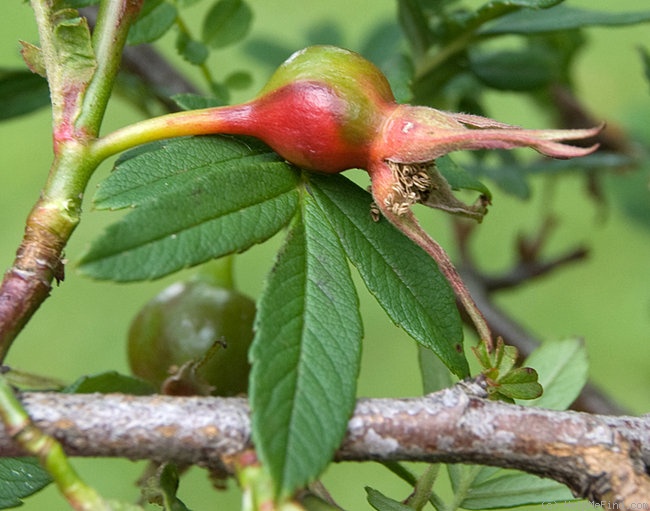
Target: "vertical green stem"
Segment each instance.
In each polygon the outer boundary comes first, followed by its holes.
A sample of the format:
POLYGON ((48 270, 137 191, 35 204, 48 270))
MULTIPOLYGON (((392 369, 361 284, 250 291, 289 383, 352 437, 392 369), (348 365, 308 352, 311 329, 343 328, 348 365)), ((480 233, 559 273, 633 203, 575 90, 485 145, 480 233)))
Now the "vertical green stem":
POLYGON ((4 377, 0 375, 0 416, 15 440, 30 454, 38 458, 42 465, 49 473, 60 490, 73 508, 80 511, 94 511, 109 510, 108 506, 98 493, 81 480, 74 469, 70 464, 59 442, 52 437, 47 435, 34 426, 25 410, 4 377))
POLYGON ((55 156, 45 185, 40 197, 27 218, 24 237, 18 249, 14 265, 6 272, 0 288, 0 362, 4 359, 12 342, 43 301, 49 296, 52 280, 63 281, 62 251, 79 221, 82 197, 90 177, 101 161, 93 158, 89 149, 99 129, 114 80, 118 70, 121 53, 130 24, 137 16, 142 0, 106 0, 102 2, 94 38, 97 66, 86 88, 72 88, 77 95, 64 93, 70 81, 77 86, 83 82, 75 69, 68 69, 65 56, 61 55, 60 41, 53 34, 58 30, 56 6, 51 0, 33 0, 32 4, 38 26, 42 51, 52 91, 55 147, 55 156))
MULTIPOLYGON (((84 65, 93 59, 88 56, 87 41, 84 37, 85 24, 72 17, 63 28, 59 18, 60 14, 70 15, 70 10, 58 11, 58 3, 51 0, 32 0, 53 102, 54 159, 41 196, 27 218, 25 232, 13 265, 6 273, 0 287, 0 361, 4 359, 12 342, 43 301, 49 296, 52 280, 64 280, 63 250, 79 221, 82 197, 90 177, 101 161, 91 157, 88 146, 97 136, 119 66, 122 49, 130 26, 137 16, 143 0, 104 0, 101 5, 94 40, 95 68, 84 65), (69 66, 69 60, 78 50, 86 59, 82 67, 69 66), (79 40, 60 33, 67 28, 73 28, 79 40)), ((29 453, 37 456, 73 508, 82 511, 107 511, 109 507, 96 491, 79 479, 58 442, 35 427, 5 379, 0 377, 0 417, 17 442, 29 453)))
POLYGON ((433 485, 439 473, 440 465, 438 464, 430 464, 425 470, 418 480, 410 497, 407 499, 406 504, 416 510, 419 511, 428 503, 432 493, 433 485))
POLYGON ((111 94, 114 81, 120 66, 122 52, 128 33, 128 28, 137 18, 144 0, 103 0, 100 5, 96 26, 93 35, 93 46, 97 63, 97 67, 85 93, 81 113, 76 123, 77 127, 83 129, 90 135, 97 136, 111 94))
POLYGON ((450 511, 455 511, 460 508, 463 501, 467 497, 469 490, 482 468, 480 465, 462 465, 458 472, 459 476, 457 482, 454 493, 454 499, 450 506, 450 511))
POLYGON ((218 259, 212 260, 200 266, 196 279, 209 283, 214 286, 231 290, 235 289, 234 273, 233 270, 234 255, 228 255, 218 259))

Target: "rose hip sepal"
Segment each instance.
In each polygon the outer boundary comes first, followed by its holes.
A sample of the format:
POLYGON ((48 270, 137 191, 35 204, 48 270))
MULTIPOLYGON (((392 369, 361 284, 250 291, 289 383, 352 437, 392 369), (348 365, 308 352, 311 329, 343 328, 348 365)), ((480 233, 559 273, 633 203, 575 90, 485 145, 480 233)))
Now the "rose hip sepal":
MULTIPOLYGON (((567 130, 528 130, 479 116, 446 112, 427 107, 398 104, 385 77, 377 67, 356 53, 332 46, 312 46, 297 52, 280 66, 256 98, 244 104, 181 112, 147 120, 124 128, 95 141, 93 147, 95 158, 100 161, 108 156, 147 142, 179 136, 210 134, 248 135, 261 139, 286 160, 304 169, 327 173, 336 173, 352 168, 363 168, 369 173, 374 201, 381 213, 435 258, 462 301, 471 311, 475 306, 441 247, 423 231, 410 211, 410 206, 419 203, 480 219, 485 213, 485 202, 469 207, 457 200, 435 168, 435 159, 452 151, 529 147, 545 155, 558 158, 573 158, 592 153, 598 146, 580 147, 563 144, 562 141, 584 139, 595 136, 602 128, 567 130)), ((485 341, 491 343, 486 326, 477 326, 485 341)), ((470 313, 476 322, 484 323, 477 310, 470 313)))

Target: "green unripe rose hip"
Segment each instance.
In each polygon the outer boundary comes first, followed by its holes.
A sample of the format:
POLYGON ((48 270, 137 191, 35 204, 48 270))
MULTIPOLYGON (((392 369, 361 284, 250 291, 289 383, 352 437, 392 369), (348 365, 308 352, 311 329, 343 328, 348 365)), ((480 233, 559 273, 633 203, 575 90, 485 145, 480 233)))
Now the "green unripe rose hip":
POLYGON ((250 298, 236 291, 220 287, 198 279, 173 284, 164 290, 145 305, 132 322, 128 337, 128 360, 133 373, 159 387, 179 368, 189 361, 201 359, 210 350, 210 356, 196 366, 196 375, 214 388, 213 395, 231 396, 247 392, 249 365, 247 355, 253 336, 253 323, 255 315, 255 304, 250 298))

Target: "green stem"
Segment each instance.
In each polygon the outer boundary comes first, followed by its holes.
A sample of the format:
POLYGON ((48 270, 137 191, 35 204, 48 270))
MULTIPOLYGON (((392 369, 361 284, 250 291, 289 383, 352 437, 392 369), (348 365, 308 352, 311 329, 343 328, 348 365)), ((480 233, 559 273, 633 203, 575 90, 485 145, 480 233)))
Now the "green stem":
POLYGON ((419 511, 428 503, 432 493, 432 489, 439 472, 440 464, 430 464, 426 469, 415 485, 414 490, 410 497, 407 499, 406 504, 416 510, 419 511))
POLYGON ((459 471, 460 476, 457 481, 457 484, 454 490, 454 498, 449 510, 452 511, 456 511, 461 505, 467 496, 470 488, 483 467, 479 465, 462 465, 459 471))
POLYGON ((235 135, 240 134, 251 134, 252 124, 250 117, 251 105, 244 104, 235 106, 209 108, 198 110, 186 111, 163 115, 126 126, 102 137, 93 142, 89 148, 93 159, 97 164, 109 157, 140 145, 164 139, 184 136, 226 133, 235 135))
POLYGON ((228 255, 218 259, 212 260, 200 266, 199 270, 196 276, 197 279, 215 286, 230 290, 234 290, 235 288, 233 269, 234 255, 228 255))
POLYGON ((476 304, 449 257, 442 247, 424 231, 411 211, 401 215, 394 213, 388 207, 383 207, 382 212, 386 218, 403 232, 407 236, 425 250, 437 263, 441 271, 445 276, 475 327, 477 333, 489 352, 493 350, 494 345, 491 332, 487 322, 476 304))
POLYGON ((61 492, 73 508, 80 511, 94 511, 109 510, 108 505, 94 489, 83 482, 69 462, 60 443, 52 437, 44 433, 34 426, 25 410, 4 377, 0 375, 0 416, 7 429, 18 444, 31 455, 37 457, 42 465, 52 477, 61 492))
POLYGON ((126 41, 129 27, 137 18, 144 0, 105 0, 100 3, 96 26, 93 35, 93 46, 97 63, 97 67, 89 84, 84 96, 81 112, 76 123, 77 127, 83 129, 90 135, 97 136, 100 128, 116 76, 119 70, 122 50, 126 41))
MULTIPOLYGON (((95 34, 95 53, 97 64, 86 90, 83 73, 68 68, 65 51, 75 51, 74 43, 56 34, 59 12, 54 10, 58 4, 47 0, 32 0, 52 97, 54 143, 55 157, 42 193, 27 219, 25 233, 13 265, 6 273, 0 287, 0 361, 4 359, 13 341, 50 292, 52 280, 63 280, 63 249, 79 221, 83 194, 89 180, 99 162, 90 158, 88 144, 98 133, 119 65, 122 48, 131 22, 136 18, 143 0, 105 0, 101 6, 95 34)), ((73 508, 82 511, 108 510, 109 506, 96 491, 81 480, 70 464, 60 444, 53 438, 45 434, 34 425, 4 378, 0 376, 0 416, 16 441, 29 453, 37 457, 73 508)))
POLYGON ((143 0, 107 0, 102 3, 95 35, 97 66, 86 90, 79 86, 75 94, 66 93, 70 81, 76 85, 82 85, 74 69, 68 69, 58 47, 59 41, 53 35, 58 28, 54 2, 31 0, 38 27, 42 50, 52 93, 55 148, 55 157, 42 193, 27 219, 25 233, 13 265, 6 273, 0 287, 0 361, 4 359, 12 342, 43 301, 49 296, 52 280, 63 280, 62 251, 80 219, 82 197, 90 177, 101 161, 92 158, 91 143, 98 131, 118 68, 122 49, 130 23, 134 20, 143 0), (81 102, 82 106, 77 117, 75 113, 81 102))

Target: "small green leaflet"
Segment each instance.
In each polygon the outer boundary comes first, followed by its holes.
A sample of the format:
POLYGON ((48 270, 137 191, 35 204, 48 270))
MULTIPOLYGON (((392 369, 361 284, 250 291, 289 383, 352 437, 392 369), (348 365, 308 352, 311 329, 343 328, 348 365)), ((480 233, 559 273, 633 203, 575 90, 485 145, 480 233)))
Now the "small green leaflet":
POLYGON ((262 462, 271 474, 277 494, 286 496, 317 477, 330 461, 342 439, 355 403, 356 385, 360 362, 362 329, 358 308, 358 301, 345 255, 335 232, 310 195, 304 193, 302 208, 294 220, 259 303, 255 338, 250 353, 252 364, 250 391, 254 442, 262 462))
POLYGON ((413 508, 388 497, 379 491, 370 487, 366 487, 367 499, 369 504, 377 511, 413 511, 413 508))
POLYGON ((563 502, 575 500, 570 490, 565 486, 556 481, 513 470, 507 470, 491 467, 482 467, 477 474, 461 502, 459 507, 473 510, 516 507, 531 504, 538 504, 552 502, 563 502))
POLYGON ((49 484, 52 480, 48 473, 43 469, 35 458, 0 458, 0 509, 5 509, 22 505, 22 499, 35 493, 49 484))
POLYGON ((217 0, 207 13, 203 23, 202 38, 205 44, 214 48, 221 48, 237 42, 245 37, 249 30, 253 19, 253 12, 246 2, 242 0, 217 0))
POLYGON ((502 17, 482 27, 479 32, 482 35, 513 34, 520 34, 529 35, 538 33, 562 31, 584 28, 592 26, 620 26, 637 24, 650 21, 650 11, 624 12, 614 12, 598 11, 576 8, 560 4, 548 9, 540 10, 524 9, 502 17))
POLYGON ((94 278, 127 281, 154 279, 184 268, 230 253, 241 251, 267 239, 289 222, 297 206, 297 172, 262 145, 227 137, 195 137, 153 145, 153 150, 140 149, 118 161, 115 172, 100 185, 95 201, 97 209, 134 207, 133 211, 111 226, 92 245, 80 262, 79 271, 94 278))
POLYGON ((586 350, 582 340, 574 338, 555 341, 546 341, 539 347, 525 360, 524 365, 534 368, 539 376, 539 382, 544 389, 543 395, 536 399, 520 403, 526 405, 558 410, 566 410, 575 400, 588 380, 588 363, 586 350))
MULTIPOLYGON (((570 491, 563 485, 558 482, 517 471, 486 467, 473 467, 462 465, 449 465, 448 469, 453 488, 464 488, 465 493, 462 497, 461 507, 468 509, 482 509, 512 507, 547 502, 560 502, 574 499, 570 491)), ((568 339, 559 341, 546 341, 525 360, 524 365, 532 367, 539 373, 539 381, 544 389, 544 394, 535 400, 523 401, 522 404, 560 410, 565 409, 573 402, 580 392, 588 377, 586 351, 582 342, 578 339, 568 339)))
POLYGON ((167 2, 159 0, 147 0, 138 18, 131 27, 127 39, 127 44, 134 45, 153 42, 163 36, 175 23, 177 16, 177 11, 175 6, 167 2))
POLYGON ((209 55, 209 49, 201 42, 191 38, 187 33, 179 31, 176 40, 176 48, 179 54, 187 61, 192 64, 199 66, 205 63, 209 55))
POLYGON ((336 231, 349 259, 357 268, 367 287, 394 322, 420 343, 435 352, 450 370, 460 377, 466 377, 469 371, 462 347, 463 334, 460 319, 451 288, 431 257, 385 220, 374 222, 370 214, 371 196, 343 176, 322 176, 312 175, 309 189, 336 231))

